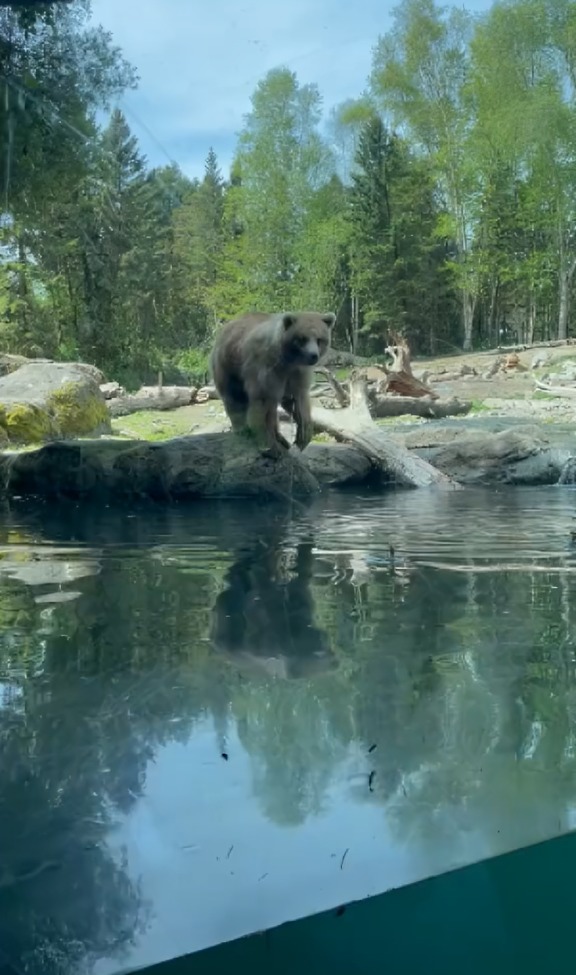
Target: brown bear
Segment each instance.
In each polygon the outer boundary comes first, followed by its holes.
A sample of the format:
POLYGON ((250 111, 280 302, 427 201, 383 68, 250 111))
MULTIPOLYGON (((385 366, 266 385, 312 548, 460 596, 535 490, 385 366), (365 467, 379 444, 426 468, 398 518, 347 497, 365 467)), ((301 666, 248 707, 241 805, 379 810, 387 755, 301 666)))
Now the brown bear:
POLYGON ((280 432, 278 425, 278 408, 280 403, 296 422, 296 446, 302 451, 311 440, 313 431, 309 392, 314 367, 323 359, 329 349, 332 329, 336 316, 332 313, 303 312, 274 314, 252 313, 225 323, 217 334, 211 358, 211 369, 215 385, 235 433, 250 429, 260 450, 277 457, 282 447, 289 449, 290 445, 280 432))

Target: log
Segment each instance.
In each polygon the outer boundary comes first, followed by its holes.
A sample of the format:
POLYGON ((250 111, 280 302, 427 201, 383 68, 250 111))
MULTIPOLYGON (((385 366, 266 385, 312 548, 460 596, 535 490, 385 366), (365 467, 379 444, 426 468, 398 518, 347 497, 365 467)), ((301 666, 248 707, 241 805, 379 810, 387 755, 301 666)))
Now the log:
POLYGON ((433 467, 427 462, 397 443, 392 442, 385 431, 377 427, 373 420, 368 407, 365 379, 358 373, 352 375, 350 381, 350 406, 338 409, 329 409, 313 404, 312 409, 312 419, 317 430, 329 433, 338 441, 351 443, 359 448, 383 471, 389 474, 399 486, 412 487, 424 487, 433 485, 444 488, 461 488, 459 484, 433 467))
POLYGON ((196 394, 194 402, 199 404, 204 403, 210 400, 215 400, 219 399, 219 395, 215 387, 215 386, 209 384, 199 388, 196 394))
MULTIPOLYGON (((569 346, 574 344, 576 340, 572 338, 561 340, 553 340, 530 343, 524 343, 509 345, 500 345, 496 346, 496 351, 509 352, 519 352, 542 348, 555 348, 569 346)), ((494 350, 489 350, 484 354, 489 354, 494 350)))
POLYGON ((410 349, 405 339, 398 335, 394 335, 391 340, 391 344, 386 347, 385 352, 393 359, 391 367, 381 366, 386 376, 385 380, 380 386, 380 391, 388 393, 395 393, 401 396, 417 398, 422 397, 439 398, 437 394, 425 383, 415 377, 412 370, 410 349))
POLYGON ((456 398, 443 400, 437 399, 433 400, 429 399, 400 396, 394 397, 375 394, 371 399, 371 413, 378 418, 395 417, 406 415, 411 415, 428 418, 443 418, 448 416, 465 415, 470 411, 472 405, 471 401, 461 401, 456 398))
POLYGON ((535 379, 535 385, 537 389, 548 393, 553 396, 571 398, 576 397, 576 387, 564 386, 559 386, 549 385, 535 379))
POLYGON ((143 387, 135 393, 116 397, 106 402, 112 417, 125 416, 135 412, 146 410, 156 410, 163 411, 175 409, 192 403, 196 395, 196 389, 192 387, 170 386, 156 387, 143 387))
POLYGON ((109 382, 100 384, 100 390, 106 400, 108 400, 120 397, 126 397, 126 390, 116 381, 109 382))
POLYGON ((332 388, 338 402, 341 407, 344 407, 348 405, 348 394, 343 386, 330 371, 327 367, 317 367, 314 371, 325 376, 329 384, 332 388))

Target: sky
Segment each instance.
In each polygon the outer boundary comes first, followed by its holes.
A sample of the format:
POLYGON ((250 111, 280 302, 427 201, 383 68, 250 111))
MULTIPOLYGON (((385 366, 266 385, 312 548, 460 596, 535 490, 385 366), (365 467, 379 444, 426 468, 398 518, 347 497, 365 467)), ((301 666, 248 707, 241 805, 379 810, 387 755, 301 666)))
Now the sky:
MULTIPOLYGON (((296 72, 300 83, 316 82, 320 88, 325 112, 346 99, 360 96, 367 81, 375 42, 391 27, 392 0, 294 0, 276 5, 267 0, 107 0, 92 0, 93 20, 109 30, 126 57, 138 70, 140 81, 138 91, 127 93, 119 103, 151 166, 175 161, 189 177, 202 176, 206 155, 211 145, 216 151, 223 174, 227 175, 244 115, 250 110, 250 97, 257 84, 270 69, 283 65, 296 72)), ((491 0, 466 0, 464 6, 473 12, 488 9, 491 0)))

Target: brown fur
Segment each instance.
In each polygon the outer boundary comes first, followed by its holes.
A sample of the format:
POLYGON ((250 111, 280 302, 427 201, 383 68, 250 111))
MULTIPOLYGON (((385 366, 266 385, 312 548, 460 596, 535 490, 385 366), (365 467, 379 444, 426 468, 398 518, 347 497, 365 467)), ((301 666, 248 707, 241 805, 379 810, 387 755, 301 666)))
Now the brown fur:
POLYGON ((271 315, 252 313, 226 323, 217 335, 211 358, 213 379, 235 433, 249 428, 261 449, 277 456, 281 447, 289 448, 289 444, 278 430, 278 408, 280 403, 296 422, 296 444, 302 451, 311 440, 313 431, 309 392, 314 366, 321 362, 329 348, 332 328, 336 317, 331 313, 302 312, 271 315))

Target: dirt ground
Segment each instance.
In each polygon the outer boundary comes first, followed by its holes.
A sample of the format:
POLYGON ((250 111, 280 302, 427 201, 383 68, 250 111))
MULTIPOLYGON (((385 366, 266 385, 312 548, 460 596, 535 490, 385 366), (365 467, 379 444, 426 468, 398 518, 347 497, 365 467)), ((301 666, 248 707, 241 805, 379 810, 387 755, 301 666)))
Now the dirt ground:
POLYGON ((442 393, 446 391, 463 399, 470 399, 481 402, 487 398, 494 399, 531 399, 535 391, 531 363, 537 355, 547 355, 548 359, 545 368, 535 369, 534 375, 540 377, 543 373, 559 371, 566 360, 576 361, 576 346, 570 346, 553 348, 535 348, 517 352, 521 365, 527 371, 515 371, 499 372, 489 380, 482 379, 481 374, 487 371, 495 359, 506 355, 500 351, 481 352, 426 359, 413 358, 413 366, 416 371, 428 370, 435 373, 442 369, 457 370, 463 363, 477 370, 478 376, 466 377, 447 383, 434 384, 437 391, 442 393))
MULTIPOLYGON (((448 382, 433 383, 433 387, 441 397, 453 396, 473 402, 473 411, 502 415, 517 415, 544 419, 548 422, 572 420, 576 421, 576 400, 553 398, 541 393, 535 396, 534 375, 539 376, 546 372, 559 372, 564 361, 571 360, 576 364, 576 346, 552 348, 535 348, 518 353, 520 361, 527 371, 498 372, 491 380, 482 379, 481 375, 461 378, 448 382), (532 372, 530 367, 535 356, 540 354, 549 356, 545 367, 532 372)), ((220 401, 209 401, 208 403, 183 407, 167 412, 152 411, 142 412, 115 419, 112 423, 115 435, 152 440, 161 440, 185 434, 219 432, 230 428, 220 401)), ((413 360, 414 371, 419 372, 425 369, 432 373, 444 369, 455 371, 463 364, 473 367, 480 374, 488 370, 494 359, 504 353, 495 351, 413 360)))

